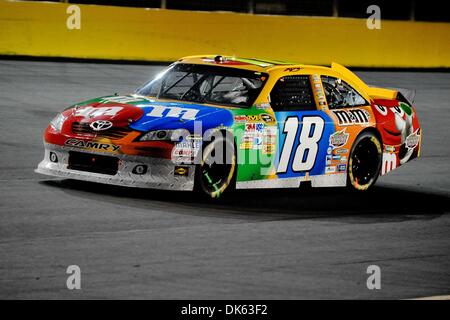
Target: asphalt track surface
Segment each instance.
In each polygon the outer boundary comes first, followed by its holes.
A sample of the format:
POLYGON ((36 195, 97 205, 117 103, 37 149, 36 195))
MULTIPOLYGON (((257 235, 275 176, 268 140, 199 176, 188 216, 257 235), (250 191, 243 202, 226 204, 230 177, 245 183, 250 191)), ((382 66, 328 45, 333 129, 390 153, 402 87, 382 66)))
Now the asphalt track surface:
POLYGON ((13 61, 0 60, 0 299, 57 298, 240 299, 308 299, 312 298, 351 299, 400 299, 450 294, 450 148, 450 73, 378 72, 359 72, 362 78, 372 84, 417 89, 416 103, 424 134, 422 157, 381 178, 373 191, 358 195, 339 189, 240 191, 216 203, 201 200, 190 193, 134 189, 58 179, 39 175, 33 171, 43 156, 42 133, 49 121, 57 112, 78 101, 115 92, 128 93, 160 70, 160 66, 77 63, 13 61), (81 290, 68 290, 66 269, 70 264, 81 267, 81 290), (368 290, 366 270, 370 264, 381 267, 381 290, 368 290))

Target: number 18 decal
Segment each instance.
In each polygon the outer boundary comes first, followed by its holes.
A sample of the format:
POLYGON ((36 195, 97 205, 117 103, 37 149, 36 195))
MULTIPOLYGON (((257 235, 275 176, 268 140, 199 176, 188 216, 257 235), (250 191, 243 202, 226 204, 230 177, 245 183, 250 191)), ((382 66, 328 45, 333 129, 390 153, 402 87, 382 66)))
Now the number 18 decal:
POLYGON ((292 171, 295 172, 309 171, 314 167, 319 147, 319 142, 322 137, 324 129, 324 120, 318 116, 304 116, 302 119, 300 136, 298 145, 296 143, 296 139, 300 123, 298 116, 291 116, 286 119, 283 129, 283 132, 286 136, 279 161, 277 173, 286 173, 293 153, 292 167, 292 171))

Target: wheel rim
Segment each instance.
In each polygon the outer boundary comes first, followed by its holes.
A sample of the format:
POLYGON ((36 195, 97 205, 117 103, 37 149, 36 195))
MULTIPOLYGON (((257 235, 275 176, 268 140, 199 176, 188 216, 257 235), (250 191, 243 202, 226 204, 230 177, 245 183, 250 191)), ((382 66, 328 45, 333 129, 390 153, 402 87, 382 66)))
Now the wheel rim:
POLYGON ((203 159, 200 169, 201 178, 201 183, 204 191, 207 193, 213 198, 219 197, 225 190, 229 185, 233 176, 235 166, 235 162, 234 151, 232 156, 231 163, 227 163, 225 158, 222 163, 211 162, 212 155, 214 148, 213 146, 210 147, 205 149, 205 153, 203 159))
POLYGON ((372 137, 367 137, 369 138, 362 139, 355 147, 353 151, 350 163, 350 180, 355 187, 362 190, 368 188, 376 179, 379 171, 380 155, 380 146, 378 141, 372 137))

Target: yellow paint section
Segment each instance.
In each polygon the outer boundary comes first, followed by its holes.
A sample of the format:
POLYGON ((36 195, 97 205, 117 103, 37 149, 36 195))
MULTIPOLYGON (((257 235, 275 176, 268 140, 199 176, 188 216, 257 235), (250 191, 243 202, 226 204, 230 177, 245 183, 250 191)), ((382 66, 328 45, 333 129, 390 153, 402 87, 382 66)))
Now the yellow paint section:
POLYGON ((70 30, 65 26, 69 15, 65 12, 70 4, 8 1, 0 0, 0 55, 22 55, 56 57, 165 61, 172 61, 187 55, 207 53, 297 61, 301 63, 330 65, 333 60, 348 66, 379 67, 450 67, 450 24, 382 20, 381 30, 368 30, 365 19, 313 17, 270 16, 212 12, 199 12, 86 5, 81 5, 81 30, 70 30))

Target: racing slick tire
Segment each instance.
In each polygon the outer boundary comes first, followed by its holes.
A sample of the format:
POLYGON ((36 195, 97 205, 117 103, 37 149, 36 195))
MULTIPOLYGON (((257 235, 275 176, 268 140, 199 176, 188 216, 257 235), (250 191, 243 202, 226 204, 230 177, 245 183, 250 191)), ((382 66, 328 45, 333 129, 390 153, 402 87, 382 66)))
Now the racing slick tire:
POLYGON ((352 147, 348 162, 347 183, 350 189, 361 191, 367 190, 375 184, 380 173, 382 162, 382 149, 380 140, 373 132, 367 131, 359 135, 352 147))
POLYGON ((223 195, 226 190, 228 192, 234 189, 235 183, 236 161, 236 157, 234 141, 225 137, 225 135, 220 135, 211 142, 204 146, 200 162, 197 166, 196 170, 195 189, 197 191, 211 199, 218 198, 223 195), (212 161, 213 158, 216 158, 216 152, 222 154, 222 156, 217 156, 218 160, 220 157, 223 161, 212 161), (225 152, 219 152, 219 150, 223 150, 225 152))

